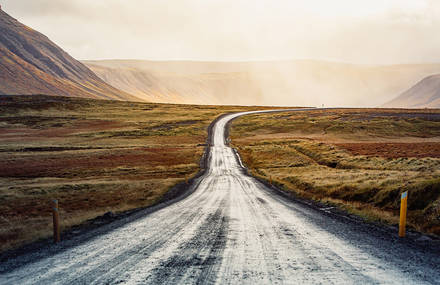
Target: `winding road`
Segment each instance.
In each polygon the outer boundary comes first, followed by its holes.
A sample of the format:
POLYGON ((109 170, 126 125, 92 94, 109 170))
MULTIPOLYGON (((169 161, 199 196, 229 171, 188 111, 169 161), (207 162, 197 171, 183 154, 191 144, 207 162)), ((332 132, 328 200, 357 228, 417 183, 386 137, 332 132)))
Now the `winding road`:
POLYGON ((228 122, 238 116, 259 112, 244 112, 225 116, 218 120, 213 129, 212 145, 209 149, 208 166, 206 173, 194 181, 192 193, 179 201, 75 245, 53 254, 36 258, 0 275, 0 284, 215 284, 440 284, 439 258, 438 254, 395 238, 386 230, 343 216, 335 215, 324 209, 287 198, 247 175, 233 149, 225 144, 225 130, 228 122))

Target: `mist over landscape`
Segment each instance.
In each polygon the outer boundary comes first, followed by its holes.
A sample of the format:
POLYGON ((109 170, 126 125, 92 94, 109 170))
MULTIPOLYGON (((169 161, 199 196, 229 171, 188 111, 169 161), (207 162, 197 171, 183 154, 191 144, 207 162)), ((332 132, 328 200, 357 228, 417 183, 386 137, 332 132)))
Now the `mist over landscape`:
POLYGON ((402 107, 439 107, 438 96, 427 92, 420 92, 401 101, 394 99, 428 76, 440 73, 439 38, 433 36, 440 28, 440 4, 436 1, 350 1, 346 0, 330 1, 317 0, 313 1, 200 1, 196 0, 174 1, 132 1, 127 5, 120 0, 94 1, 4 0, 3 8, 25 24, 47 35, 75 58, 80 59, 105 82, 142 100, 172 103, 302 106, 346 106, 373 107, 385 104, 402 107))
MULTIPOLYGON (((177 61, 167 62, 155 61, 109 60, 107 61, 83 61, 88 67, 110 85, 148 101, 172 103, 213 104, 268 105, 287 106, 321 106, 376 107, 386 103, 425 77, 440 71, 440 64, 427 64, 376 66, 357 65, 322 61, 303 60, 254 62, 199 62, 177 61)), ((431 102, 421 100, 416 104, 420 107, 428 106, 431 102)), ((409 99, 404 106, 411 107, 413 102, 409 99)))

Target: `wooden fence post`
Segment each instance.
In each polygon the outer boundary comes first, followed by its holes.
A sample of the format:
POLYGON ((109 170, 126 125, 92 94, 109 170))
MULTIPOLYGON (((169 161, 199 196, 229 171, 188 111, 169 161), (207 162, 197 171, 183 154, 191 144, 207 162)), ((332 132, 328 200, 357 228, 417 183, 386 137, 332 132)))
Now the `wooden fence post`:
POLYGON ((55 198, 55 200, 53 200, 53 210, 52 208, 53 216, 53 233, 54 243, 56 243, 60 242, 60 232, 59 213, 58 202, 55 198))

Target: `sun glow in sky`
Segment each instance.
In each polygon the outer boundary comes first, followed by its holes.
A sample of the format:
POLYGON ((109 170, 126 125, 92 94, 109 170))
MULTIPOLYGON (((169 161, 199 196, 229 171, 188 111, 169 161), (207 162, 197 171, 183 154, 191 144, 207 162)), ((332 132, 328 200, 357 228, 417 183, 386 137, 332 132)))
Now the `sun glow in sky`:
POLYGON ((195 60, 263 60, 308 58, 370 64, 420 62, 440 62, 440 36, 440 0, 281 0, 93 0, 0 0, 4 10, 24 23, 44 33, 75 57, 84 59, 124 58, 166 60, 190 59, 195 60))
MULTIPOLYGON (((323 17, 359 17, 359 18, 377 15, 385 14, 391 11, 413 13, 423 11, 427 6, 427 2, 423 1, 405 0, 371 0, 365 1, 341 0, 327 1, 321 0, 319 1, 302 1, 306 12, 310 14, 316 14, 323 17)), ((285 1, 288 3, 292 3, 297 6, 299 1, 285 1)))

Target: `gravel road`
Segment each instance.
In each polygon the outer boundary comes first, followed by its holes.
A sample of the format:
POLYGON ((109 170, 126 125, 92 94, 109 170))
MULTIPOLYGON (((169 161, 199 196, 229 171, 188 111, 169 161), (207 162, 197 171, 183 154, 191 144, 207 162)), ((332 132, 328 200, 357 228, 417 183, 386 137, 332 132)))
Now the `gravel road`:
POLYGON ((438 251, 430 250, 429 245, 415 244, 406 240, 399 240, 390 229, 363 223, 348 216, 332 214, 329 210, 287 198, 247 175, 234 151, 225 144, 225 131, 228 121, 248 112, 228 115, 217 121, 212 132, 212 145, 209 149, 208 169, 204 175, 194 181, 192 194, 175 203, 93 237, 86 241, 49 255, 43 255, 30 261, 21 256, 0 266, 0 284, 214 284, 413 284, 440 284, 440 258, 438 251), (12 263, 21 265, 7 269, 12 263))

